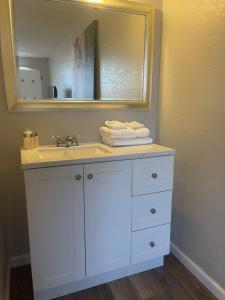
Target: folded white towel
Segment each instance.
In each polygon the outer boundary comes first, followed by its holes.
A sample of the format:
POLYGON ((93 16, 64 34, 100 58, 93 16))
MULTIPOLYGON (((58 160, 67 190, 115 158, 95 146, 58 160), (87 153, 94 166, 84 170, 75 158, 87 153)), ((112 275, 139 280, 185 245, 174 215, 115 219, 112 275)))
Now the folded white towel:
POLYGON ((105 121, 105 125, 109 128, 115 130, 126 129, 127 127, 127 125, 125 123, 117 121, 105 121))
POLYGON ((143 125, 143 124, 136 121, 131 121, 133 122, 126 122, 125 124, 130 128, 135 130, 138 129, 146 127, 143 125))
POLYGON ((144 127, 145 128, 142 128, 135 130, 128 128, 127 129, 115 130, 110 129, 104 126, 102 127, 100 127, 100 132, 101 136, 105 136, 111 138, 122 138, 126 139, 131 138, 144 138, 149 136, 150 134, 150 130, 144 127))
POLYGON ((144 127, 136 130, 135 129, 137 136, 137 137, 142 138, 148 137, 150 134, 150 130, 148 128, 144 127))
POLYGON ((104 126, 99 128, 101 136, 106 136, 110 138, 121 138, 125 139, 130 138, 136 138, 137 136, 137 132, 135 130, 128 128, 127 129, 115 130, 110 129, 104 126))
POLYGON ((105 137, 102 137, 102 139, 103 143, 107 145, 112 147, 123 146, 141 145, 150 144, 153 142, 153 139, 149 137, 144 138, 126 139, 113 139, 105 137))

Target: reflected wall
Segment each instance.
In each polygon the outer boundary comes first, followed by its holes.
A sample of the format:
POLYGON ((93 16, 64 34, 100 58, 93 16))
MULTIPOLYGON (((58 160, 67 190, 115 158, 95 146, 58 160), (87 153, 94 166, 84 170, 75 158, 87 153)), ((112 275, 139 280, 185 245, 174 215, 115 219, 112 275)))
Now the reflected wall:
POLYGON ((15 43, 16 47, 17 65, 18 91, 20 99, 35 99, 98 100, 134 100, 143 99, 145 47, 145 32, 146 20, 144 15, 111 10, 100 9, 61 2, 55 2, 39 0, 14 0, 15 43))

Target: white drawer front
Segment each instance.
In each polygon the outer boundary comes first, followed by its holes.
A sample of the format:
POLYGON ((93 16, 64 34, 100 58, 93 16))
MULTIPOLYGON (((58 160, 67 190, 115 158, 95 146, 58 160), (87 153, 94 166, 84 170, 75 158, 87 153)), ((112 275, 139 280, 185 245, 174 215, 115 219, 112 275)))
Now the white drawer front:
POLYGON ((145 195, 141 196, 133 197, 132 204, 132 230, 134 231, 147 228, 164 224, 171 222, 171 217, 172 195, 172 191, 163 192, 159 193, 145 195))
POLYGON ((137 159, 133 161, 133 196, 141 195, 168 190, 172 190, 173 184, 173 168, 174 156, 162 156, 160 157, 149 158, 141 159, 137 159))
POLYGON ((132 233, 132 248, 131 263, 133 264, 141 262, 146 260, 150 260, 167 254, 169 253, 170 245, 170 224, 160 226, 135 232, 132 233))

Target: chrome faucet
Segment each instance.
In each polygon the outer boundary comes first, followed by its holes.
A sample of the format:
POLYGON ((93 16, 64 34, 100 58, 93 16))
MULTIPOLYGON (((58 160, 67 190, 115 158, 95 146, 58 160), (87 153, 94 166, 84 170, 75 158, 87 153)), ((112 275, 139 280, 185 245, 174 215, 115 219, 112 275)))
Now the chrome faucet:
POLYGON ((72 136, 67 136, 65 139, 65 147, 79 146, 79 144, 78 139, 76 135, 72 136))
POLYGON ((62 137, 58 136, 52 136, 52 138, 56 140, 56 147, 68 147, 79 146, 78 137, 77 135, 72 135, 74 136, 67 136, 64 140, 62 137))

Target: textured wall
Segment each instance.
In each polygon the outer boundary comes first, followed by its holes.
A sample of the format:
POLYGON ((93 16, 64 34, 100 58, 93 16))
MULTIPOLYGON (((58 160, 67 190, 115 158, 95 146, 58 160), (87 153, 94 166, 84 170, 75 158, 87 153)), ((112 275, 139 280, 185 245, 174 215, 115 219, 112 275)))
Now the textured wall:
POLYGON ((164 0, 163 5, 164 22, 163 29, 163 37, 161 91, 159 133, 161 143, 176 148, 175 182, 173 214, 172 239, 174 243, 220 284, 225 288, 225 197, 225 106, 225 0, 182 0, 164 0))
POLYGON ((81 141, 94 141, 99 140, 98 128, 105 119, 130 120, 137 119, 135 120, 142 122, 152 129, 152 136, 155 136, 156 128, 156 115, 158 92, 158 81, 160 58, 161 26, 161 16, 160 12, 161 6, 161 0, 150 0, 146 2, 151 3, 158 9, 156 31, 155 49, 153 95, 151 111, 112 111, 78 112, 63 112, 9 113, 6 108, 6 102, 3 82, 2 65, 0 60, 0 137, 1 141, 0 150, 0 177, 1 189, 4 205, 4 212, 7 235, 7 240, 9 256, 14 256, 23 254, 29 251, 28 243, 27 222, 25 199, 23 176, 20 166, 19 150, 21 141, 21 134, 28 126, 39 133, 41 143, 49 143, 51 135, 57 134, 62 135, 71 134, 75 132, 81 136, 81 141))
POLYGON ((77 27, 75 33, 73 28, 64 40, 57 47, 50 57, 50 69, 52 85, 56 85, 59 93, 59 98, 65 98, 65 90, 70 89, 73 95, 77 95, 77 88, 74 83, 75 82, 74 73, 74 51, 73 44, 76 38, 96 19, 98 23, 97 27, 98 32, 97 36, 98 46, 97 45, 99 61, 98 63, 99 89, 98 94, 100 94, 98 99, 122 100, 135 99, 142 99, 142 93, 143 78, 142 74, 144 57, 144 46, 145 20, 144 16, 114 12, 95 10, 85 15, 85 28, 83 24, 78 34, 77 27))
POLYGON ((111 15, 105 13, 99 18, 98 31, 99 62, 100 66, 99 82, 100 88, 100 99, 109 99, 113 100, 122 99, 124 100, 129 99, 141 99, 142 95, 143 77, 144 45, 145 19, 143 16, 130 14, 119 14, 115 12, 111 15))

